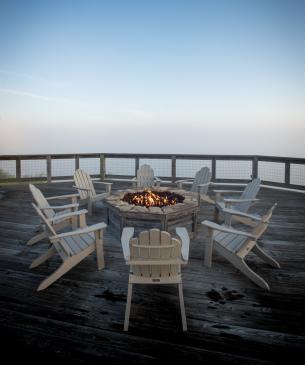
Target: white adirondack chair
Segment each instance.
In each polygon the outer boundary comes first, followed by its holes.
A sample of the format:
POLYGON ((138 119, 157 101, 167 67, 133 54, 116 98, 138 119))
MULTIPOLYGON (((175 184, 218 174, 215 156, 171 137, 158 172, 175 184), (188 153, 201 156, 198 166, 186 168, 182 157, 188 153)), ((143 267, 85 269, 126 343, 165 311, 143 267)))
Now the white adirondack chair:
MULTIPOLYGON (((43 213, 46 219, 50 219, 53 223, 54 229, 58 231, 68 226, 75 228, 78 226, 77 219, 82 216, 82 214, 88 212, 85 210, 77 211, 78 207, 77 200, 78 194, 73 194, 57 196, 50 197, 46 198, 38 188, 32 184, 29 184, 29 187, 35 202, 39 208, 43 213), (52 206, 49 204, 49 200, 58 199, 69 199, 70 197, 72 200, 72 204, 56 206, 52 206)), ((41 227, 43 231, 39 233, 32 238, 27 242, 27 245, 32 245, 42 240, 48 236, 48 232, 44 224, 42 223, 41 227)))
POLYGON ((81 169, 77 169, 74 174, 74 180, 75 184, 74 186, 78 191, 80 198, 79 204, 88 204, 88 209, 89 215, 92 215, 93 205, 101 201, 111 193, 111 187, 112 183, 96 181, 93 181, 90 176, 87 172, 81 169), (98 184, 102 185, 106 187, 106 192, 97 194, 93 184, 98 184))
POLYGON ((207 167, 202 167, 195 175, 195 177, 191 179, 180 180, 176 181, 177 185, 179 189, 183 189, 183 185, 187 183, 192 182, 192 185, 190 191, 194 193, 195 194, 198 200, 198 204, 202 201, 204 201, 211 204, 215 204, 215 201, 210 198, 207 194, 210 183, 211 177, 211 172, 209 168, 207 167))
POLYGON ((103 235, 103 231, 106 227, 106 223, 100 223, 87 227, 85 224, 85 212, 81 221, 84 225, 80 228, 74 231, 57 234, 54 228, 54 222, 55 218, 47 219, 40 209, 33 203, 34 210, 35 209, 44 222, 49 232, 49 238, 52 244, 50 248, 43 254, 33 261, 30 267, 31 269, 38 266, 50 258, 56 253, 58 253, 63 262, 58 269, 45 279, 41 283, 38 287, 38 291, 45 289, 61 277, 86 257, 96 250, 98 270, 104 269, 103 235))
POLYGON ((205 226, 208 227, 209 239, 205 249, 205 257, 204 262, 206 267, 211 267, 212 263, 212 252, 214 248, 219 254, 223 256, 250 279, 259 286, 265 289, 270 290, 268 283, 251 269, 245 262, 245 258, 249 252, 253 252, 270 265, 277 268, 280 268, 280 264, 276 261, 265 252, 262 249, 257 243, 257 241, 265 231, 271 218, 273 211, 277 204, 274 204, 272 208, 262 217, 258 217, 258 216, 231 210, 231 214, 241 216, 257 222, 250 233, 234 229, 225 225, 220 225, 206 220, 201 223, 205 226))
MULTIPOLYGON (((260 188, 260 179, 256 178, 248 183, 243 191, 229 190, 214 190, 215 196, 215 208, 214 219, 217 223, 219 216, 219 212, 224 213, 224 209, 229 208, 241 212, 246 213, 249 209, 253 203, 257 202, 259 199, 256 198, 260 188), (225 198, 221 196, 224 194, 240 194, 240 196, 236 198, 225 198)), ((243 223, 247 225, 253 226, 251 219, 244 216, 239 216, 235 215, 233 220, 243 223)), ((225 215, 225 224, 230 226, 232 222, 232 216, 228 211, 225 215)))
POLYGON ((131 303, 133 284, 178 284, 181 314, 183 331, 187 331, 187 326, 185 313, 182 284, 181 269, 181 264, 187 263, 188 259, 189 245, 189 237, 186 229, 181 227, 175 230, 181 239, 172 238, 168 232, 157 229, 152 229, 149 231, 142 231, 137 238, 132 238, 134 233, 134 228, 130 227, 125 227, 123 231, 121 240, 122 244, 123 252, 126 263, 130 265, 130 273, 129 277, 127 301, 125 314, 124 331, 128 331, 131 303))
POLYGON ((137 171, 137 176, 132 179, 133 187, 136 188, 149 188, 155 186, 160 186, 161 180, 157 177, 154 176, 154 172, 152 168, 147 164, 143 164, 137 171))

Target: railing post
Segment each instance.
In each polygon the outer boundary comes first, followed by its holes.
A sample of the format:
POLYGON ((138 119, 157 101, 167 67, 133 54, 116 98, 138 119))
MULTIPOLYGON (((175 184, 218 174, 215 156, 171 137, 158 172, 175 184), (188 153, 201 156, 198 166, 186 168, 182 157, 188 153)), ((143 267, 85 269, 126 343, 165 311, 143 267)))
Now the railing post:
POLYGON ((21 160, 19 156, 16 160, 16 180, 20 180, 21 178, 21 160))
POLYGON ((137 172, 139 168, 139 157, 135 157, 135 174, 133 175, 137 176, 137 172))
POLYGON ((216 180, 216 159, 214 156, 211 161, 212 165, 211 163, 212 172, 211 170, 212 177, 211 175, 211 180, 214 181, 216 180))
POLYGON ((52 180, 52 174, 51 157, 49 154, 46 159, 47 159, 47 181, 49 184, 52 180))
POLYGON ((106 170, 105 165, 105 156, 102 154, 100 154, 100 179, 103 180, 105 179, 106 170))
POLYGON ((75 170, 79 169, 79 155, 76 155, 75 158, 75 170))
POLYGON ((254 179, 258 177, 258 158, 257 156, 253 156, 252 163, 252 173, 251 178, 254 179))
POLYGON ((171 159, 171 180, 173 184, 176 180, 176 156, 172 156, 171 159))
POLYGON ((290 185, 290 162, 286 161, 285 164, 285 185, 288 186, 290 185))

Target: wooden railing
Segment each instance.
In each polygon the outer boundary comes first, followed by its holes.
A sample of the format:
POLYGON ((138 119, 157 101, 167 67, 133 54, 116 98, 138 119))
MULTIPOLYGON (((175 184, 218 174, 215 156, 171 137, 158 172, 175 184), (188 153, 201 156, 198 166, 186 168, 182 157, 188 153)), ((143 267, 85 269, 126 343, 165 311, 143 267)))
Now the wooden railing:
POLYGON ((174 182, 178 179, 194 176, 195 170, 205 165, 211 168, 213 182, 224 183, 244 183, 255 177, 260 177, 263 184, 288 188, 305 190, 305 159, 301 158, 243 155, 218 155, 144 154, 97 153, 84 154, 63 154, 41 155, 0 155, 0 182, 9 182, 38 180, 47 181, 72 179, 74 170, 80 167, 84 168, 81 163, 95 160, 95 168, 90 175, 103 179, 129 179, 134 176, 140 165, 148 159, 152 164, 153 169, 155 163, 167 161, 168 168, 163 168, 164 176, 156 173, 160 178, 174 182), (122 171, 113 173, 111 167, 106 166, 110 159, 113 166, 118 162, 119 166, 116 170, 120 169, 120 165, 122 171), (129 161, 129 169, 125 165, 125 161, 129 161), (64 168, 68 161, 69 169, 64 168), (185 164, 185 173, 181 166, 185 164))

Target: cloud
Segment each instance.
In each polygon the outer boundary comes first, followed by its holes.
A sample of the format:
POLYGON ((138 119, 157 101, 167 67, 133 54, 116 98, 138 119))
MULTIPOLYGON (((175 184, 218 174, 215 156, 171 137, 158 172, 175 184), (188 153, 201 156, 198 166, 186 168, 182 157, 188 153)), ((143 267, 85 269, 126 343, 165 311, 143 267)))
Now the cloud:
POLYGON ((43 100, 48 102, 52 102, 68 104, 71 105, 88 106, 88 104, 80 101, 63 98, 52 97, 43 95, 41 95, 25 91, 12 89, 0 89, 0 92, 3 93, 12 95, 29 97, 31 98, 43 100))
POLYGON ((20 78, 24 78, 28 79, 45 83, 49 85, 64 85, 64 83, 47 79, 42 77, 35 76, 24 73, 20 73, 18 72, 1 69, 0 70, 0 74, 4 75, 17 77, 20 78))

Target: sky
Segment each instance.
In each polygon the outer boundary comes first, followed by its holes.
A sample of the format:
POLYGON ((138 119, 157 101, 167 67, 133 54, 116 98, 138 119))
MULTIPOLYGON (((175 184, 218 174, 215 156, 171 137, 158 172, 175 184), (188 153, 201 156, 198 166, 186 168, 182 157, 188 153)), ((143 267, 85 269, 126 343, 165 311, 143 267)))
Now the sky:
POLYGON ((0 0, 0 154, 30 154, 103 152, 138 153, 250 154, 305 157, 305 1, 257 0, 156 0, 68 1, 0 0))

